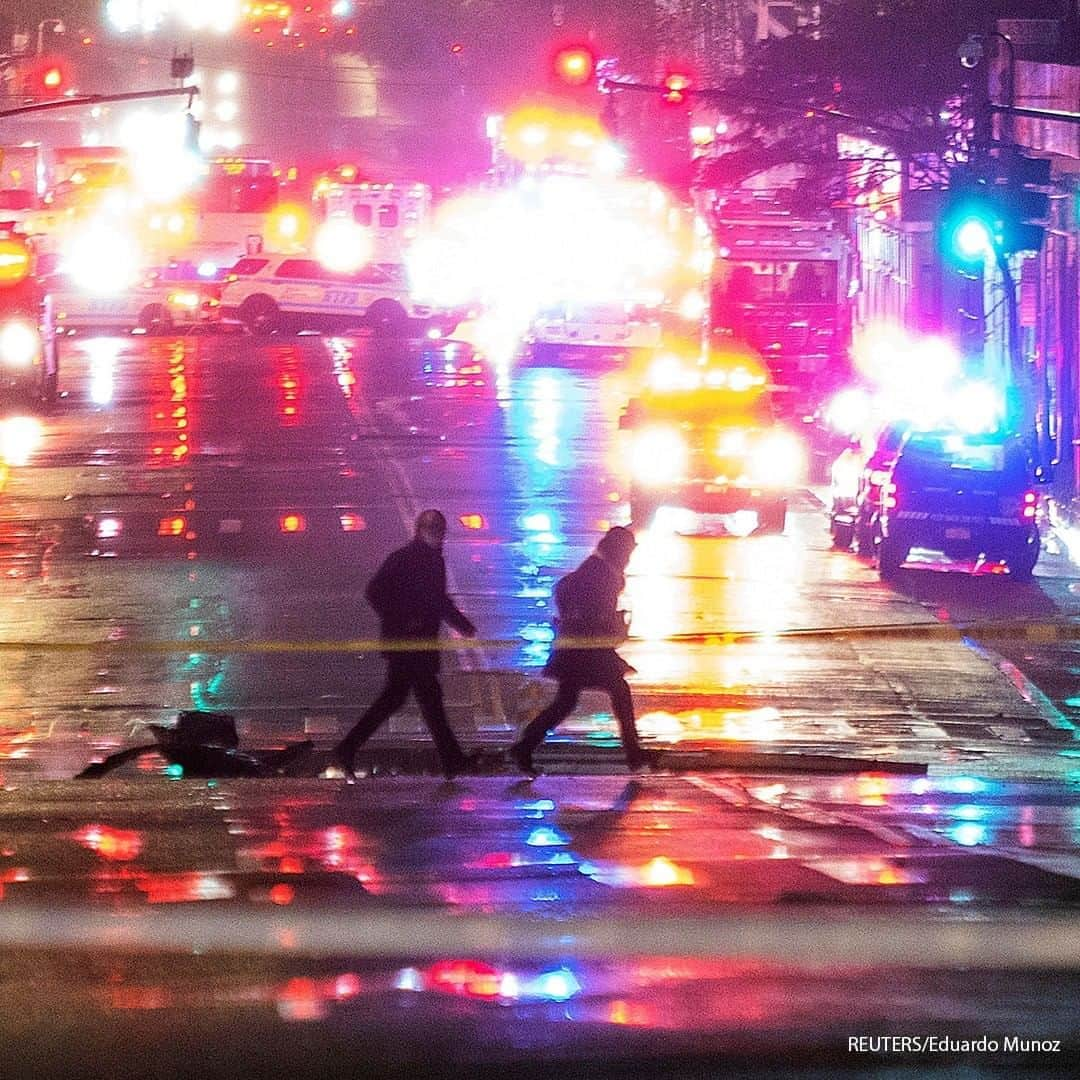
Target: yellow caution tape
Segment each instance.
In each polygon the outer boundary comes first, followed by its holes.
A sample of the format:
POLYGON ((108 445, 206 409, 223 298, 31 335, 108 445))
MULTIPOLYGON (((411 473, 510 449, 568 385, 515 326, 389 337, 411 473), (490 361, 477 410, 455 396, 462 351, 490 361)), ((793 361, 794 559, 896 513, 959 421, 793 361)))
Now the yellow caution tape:
MULTIPOLYGON (((1041 643, 1080 640, 1080 623, 1065 621, 1034 623, 1014 620, 956 625, 935 621, 931 622, 832 627, 793 628, 781 630, 717 630, 650 638, 559 638, 558 648, 586 650, 616 648, 624 645, 659 644, 703 645, 712 647, 789 639, 847 640, 865 638, 958 640, 966 636, 982 639, 1006 638, 1041 643)), ((276 641, 269 640, 227 641, 191 637, 179 640, 146 640, 116 639, 77 641, 0 640, 0 652, 84 652, 107 651, 171 654, 176 653, 315 653, 420 652, 513 651, 529 643, 520 638, 486 639, 443 638, 432 640, 345 639, 276 641)))

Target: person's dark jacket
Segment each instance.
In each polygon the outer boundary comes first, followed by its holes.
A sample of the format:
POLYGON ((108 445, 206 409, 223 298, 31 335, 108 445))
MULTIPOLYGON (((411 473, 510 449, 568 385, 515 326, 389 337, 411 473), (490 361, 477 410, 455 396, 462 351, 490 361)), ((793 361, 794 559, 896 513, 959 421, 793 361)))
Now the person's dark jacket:
POLYGON ((576 681, 585 686, 604 686, 634 669, 617 654, 612 644, 589 648, 569 648, 559 643, 571 639, 597 639, 620 642, 626 635, 624 616, 618 609, 618 599, 625 586, 624 574, 604 559, 593 553, 577 569, 557 582, 554 594, 558 614, 557 633, 554 651, 544 670, 548 676, 576 681))
MULTIPOLYGON (((444 621, 463 634, 475 633, 475 627, 447 594, 445 562, 441 552, 415 537, 412 542, 388 555, 368 585, 365 595, 379 617, 381 637, 385 640, 421 640, 432 641, 438 637, 440 626, 444 621)), ((412 664, 420 663, 438 670, 440 655, 436 649, 387 654, 388 659, 398 658, 412 664)))

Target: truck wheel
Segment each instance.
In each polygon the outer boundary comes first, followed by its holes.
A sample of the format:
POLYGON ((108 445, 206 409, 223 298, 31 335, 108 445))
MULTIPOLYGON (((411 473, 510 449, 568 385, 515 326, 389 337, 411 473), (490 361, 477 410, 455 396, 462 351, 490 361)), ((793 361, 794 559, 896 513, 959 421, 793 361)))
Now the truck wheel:
POLYGON ((253 335, 268 334, 281 328, 281 313, 275 301, 265 294, 254 294, 244 299, 238 309, 238 317, 253 335))
POLYGON ((764 505, 758 510, 758 523, 755 533, 760 534, 783 534, 786 524, 787 505, 785 500, 779 500, 764 505))
POLYGON ((391 337, 404 337, 408 329, 409 319, 404 308, 397 301, 389 299, 380 299, 371 304, 365 314, 365 322, 372 327, 378 336, 391 337))
POLYGON ((156 303, 145 306, 139 316, 138 325, 149 332, 166 332, 172 328, 172 319, 167 308, 162 304, 156 303))
POLYGON ((903 546, 893 537, 882 537, 878 545, 877 558, 879 576, 886 581, 894 581, 898 578, 903 563, 906 559, 908 554, 908 548, 903 546))
POLYGON ((851 550, 855 532, 854 526, 850 524, 843 524, 833 521, 831 527, 832 545, 834 549, 842 551, 847 551, 851 550))

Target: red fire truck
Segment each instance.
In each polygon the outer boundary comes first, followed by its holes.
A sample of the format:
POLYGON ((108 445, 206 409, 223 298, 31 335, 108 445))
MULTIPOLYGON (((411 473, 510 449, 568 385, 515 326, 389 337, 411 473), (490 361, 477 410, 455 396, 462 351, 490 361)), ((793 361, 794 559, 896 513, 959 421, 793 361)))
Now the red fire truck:
POLYGON ((715 246, 711 300, 711 324, 714 336, 731 336, 766 358, 774 385, 790 406, 783 411, 814 411, 850 374, 851 303, 847 292, 851 275, 851 245, 839 221, 832 213, 799 213, 786 205, 782 193, 767 192, 716 198, 710 210, 715 246))

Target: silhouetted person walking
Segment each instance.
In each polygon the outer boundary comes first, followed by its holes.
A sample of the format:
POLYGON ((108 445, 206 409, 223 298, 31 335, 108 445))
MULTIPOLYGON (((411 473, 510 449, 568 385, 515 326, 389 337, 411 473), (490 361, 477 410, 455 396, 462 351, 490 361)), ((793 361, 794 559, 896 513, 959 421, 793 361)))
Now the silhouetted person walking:
MULTIPOLYGON (((442 553, 448 525, 443 514, 436 510, 424 510, 417 519, 414 540, 387 556, 366 589, 366 596, 379 617, 382 640, 428 642, 434 647, 443 621, 467 637, 475 636, 476 628, 447 594, 445 562, 442 553)), ((465 755, 448 724, 439 680, 440 654, 436 647, 419 648, 415 651, 386 651, 387 677, 381 693, 334 751, 334 758, 351 781, 355 754, 378 727, 405 703, 410 693, 414 693, 438 751, 444 774, 449 780, 464 771, 471 759, 465 755)))
POLYGON ((636 769, 652 761, 652 756, 641 749, 636 730, 631 692, 624 675, 633 670, 617 653, 613 644, 579 647, 567 646, 567 641, 590 638, 616 642, 625 639, 627 631, 625 613, 617 609, 618 599, 625 586, 624 572, 637 542, 629 528, 612 527, 599 542, 595 551, 578 568, 558 581, 554 594, 558 615, 556 645, 544 671, 559 681, 555 700, 528 724, 508 754, 521 771, 532 777, 538 774, 531 755, 555 727, 572 713, 584 688, 604 689, 611 698, 613 711, 619 723, 623 748, 629 768, 636 769))

